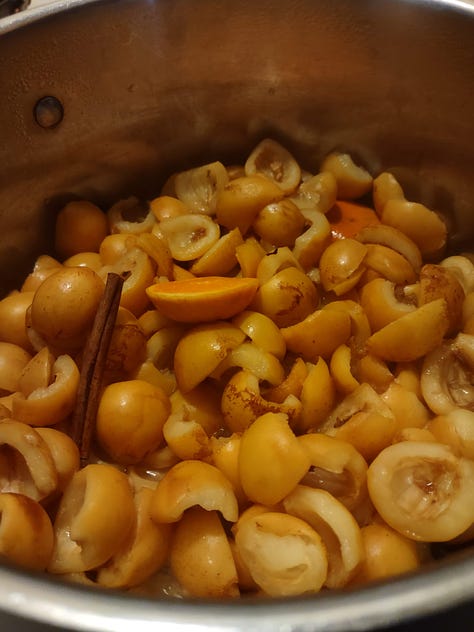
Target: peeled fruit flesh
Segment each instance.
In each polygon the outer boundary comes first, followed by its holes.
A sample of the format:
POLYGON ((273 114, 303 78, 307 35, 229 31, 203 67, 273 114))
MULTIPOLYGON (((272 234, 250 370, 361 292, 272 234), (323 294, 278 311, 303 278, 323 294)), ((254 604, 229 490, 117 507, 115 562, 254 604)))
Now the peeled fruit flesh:
POLYGON ((211 215, 215 212, 216 204, 216 199, 219 193, 228 182, 228 177, 227 172, 223 164, 218 161, 180 172, 174 177, 174 187, 177 198, 192 212, 202 214, 211 215))
POLYGON ((295 190, 300 182, 301 176, 301 171, 300 167, 288 150, 275 141, 267 138, 262 141, 257 145, 248 158, 245 164, 245 171, 246 175, 253 175, 257 173, 261 173, 280 187, 286 193, 290 193, 295 190))
POLYGON ((151 499, 153 495, 153 490, 143 486, 134 495, 134 502, 136 510, 136 519, 128 536, 122 546, 97 573, 96 580, 98 584, 112 588, 131 587, 139 585, 162 567, 167 560, 170 542, 171 532, 169 525, 159 524, 152 521, 149 509, 151 499))
POLYGON ((422 265, 422 257, 419 249, 415 242, 398 229, 384 224, 367 225, 358 232, 355 238, 362 243, 382 245, 391 248, 404 257, 410 264, 416 272, 419 272, 422 265))
POLYGON ((448 446, 433 442, 403 441, 386 448, 377 456, 369 467, 367 479, 370 496, 375 508, 388 525, 403 535, 414 540, 429 542, 441 542, 451 540, 465 531, 474 521, 474 505, 472 501, 472 488, 474 481, 474 462, 463 457, 458 458, 448 446))
POLYGON ((326 548, 328 557, 328 573, 324 584, 329 588, 341 588, 353 577, 362 562, 364 554, 360 529, 353 515, 342 503, 325 490, 298 485, 283 501, 284 508, 290 514, 302 519, 320 534, 326 548))
POLYGON ((31 359, 30 354, 21 347, 11 343, 0 341, 0 391, 6 391, 13 392, 19 390, 19 383, 22 372, 31 359))
POLYGON ((0 340, 6 342, 18 345, 29 351, 31 350, 31 344, 27 335, 26 326, 26 314, 30 307, 34 292, 24 290, 20 292, 13 292, 0 300, 0 340))
POLYGON ((373 181, 373 189, 372 194, 374 207, 378 215, 380 216, 387 201, 392 199, 399 200, 404 200, 405 196, 402 188, 392 173, 386 172, 381 172, 373 181))
POLYGON ((472 376, 474 368, 474 336, 468 334, 460 333, 454 340, 444 343, 436 348, 424 358, 422 367, 420 384, 424 399, 432 411, 436 414, 446 414, 457 409, 471 409, 474 401, 474 390, 472 382, 472 376))
POLYGON ((220 236, 220 230, 218 224, 213 221, 213 219, 206 215, 195 213, 182 215, 161 221, 158 228, 161 233, 165 236, 173 258, 178 261, 189 261, 198 258, 207 252, 218 240, 220 236))
POLYGON ((253 424, 258 417, 269 412, 286 414, 292 426, 297 422, 301 412, 301 404, 297 397, 291 394, 285 395, 280 404, 266 399, 260 394, 259 382, 256 375, 249 370, 243 369, 232 376, 225 386, 222 394, 221 407, 226 426, 234 432, 241 432, 253 424))
POLYGON ((244 519, 236 534, 236 546, 239 554, 254 581, 270 596, 279 597, 318 592, 326 579, 328 562, 325 547, 319 534, 303 520, 285 513, 275 512, 264 512, 244 519))
MULTIPOLYGON (((120 199, 104 212, 86 200, 68 204, 56 215, 55 256, 40 255, 22 283, 0 301, 0 559, 90 586, 119 589, 154 598, 208 599, 275 598, 352 588, 418 568, 474 539, 474 250, 452 255, 459 241, 454 234, 447 243, 448 224, 441 214, 407 198, 395 177, 386 171, 375 178, 349 155, 334 151, 321 160, 318 172, 305 170, 286 148, 266 137, 236 164, 213 162, 173 173, 150 197, 120 199), (122 282, 111 297, 106 281, 112 273, 122 282)), ((420 201, 430 192, 420 180, 420 201)))
POLYGON ((270 244, 277 246, 292 246, 305 227, 305 218, 297 206, 290 200, 286 199, 266 206, 259 212, 253 224, 253 229, 259 236, 270 244))

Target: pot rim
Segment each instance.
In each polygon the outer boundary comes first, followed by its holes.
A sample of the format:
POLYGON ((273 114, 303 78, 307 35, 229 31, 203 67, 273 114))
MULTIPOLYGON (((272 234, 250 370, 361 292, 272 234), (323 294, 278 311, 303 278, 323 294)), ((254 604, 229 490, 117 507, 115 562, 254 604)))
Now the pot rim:
MULTIPOLYGON (((37 7, 29 7, 24 11, 5 17, 0 20, 0 36, 7 33, 18 29, 42 19, 60 13, 69 11, 76 8, 90 4, 97 4, 104 3, 108 0, 53 0, 37 7)), ((416 4, 427 4, 440 9, 446 9, 464 12, 474 17, 474 0, 398 0, 402 2, 416 4)))
POLYGON ((386 627, 439 613, 474 601, 474 558, 468 550, 451 559, 432 564, 426 569, 360 588, 278 600, 268 598, 232 601, 231 602, 172 599, 157 600, 116 591, 104 595, 104 590, 87 586, 65 583, 54 577, 33 574, 8 566, 0 567, 0 585, 4 586, 1 608, 10 614, 35 620, 40 622, 83 631, 120 632, 151 632, 159 622, 161 632, 198 632, 208 630, 219 632, 237 632, 243 630, 263 632, 307 632, 319 630, 326 632, 342 632, 347 630, 348 621, 353 631, 386 627), (271 620, 268 616, 271 605, 271 620))
MULTIPOLYGON (((138 632, 151 632, 159 624, 161 632, 197 632, 207 630, 234 632, 241 630, 265 632, 282 632, 320 630, 327 632, 341 632, 349 627, 355 631, 407 622, 421 616, 428 616, 468 602, 474 603, 474 555, 465 553, 429 566, 415 573, 361 588, 306 597, 298 597, 281 600, 262 599, 227 602, 184 600, 155 600, 112 591, 105 595, 103 590, 84 586, 64 583, 53 577, 33 574, 5 565, 0 565, 0 584, 2 588, 0 610, 10 614, 65 628, 87 631, 129 632, 131 628, 138 632)), ((91 4, 105 3, 110 0, 59 0, 28 10, 0 20, 0 37, 38 21, 91 4)), ((431 5, 438 10, 460 11, 474 20, 474 0, 399 0, 407 3, 431 5)))
MULTIPOLYGON (((105 2, 103 0, 50 0, 48 3, 35 7, 29 7, 23 11, 5 17, 0 20, 0 36, 9 32, 26 26, 37 21, 54 15, 60 13, 66 12, 78 7, 84 6, 89 4, 105 2)), ((450 2, 453 0, 446 0, 450 2)))

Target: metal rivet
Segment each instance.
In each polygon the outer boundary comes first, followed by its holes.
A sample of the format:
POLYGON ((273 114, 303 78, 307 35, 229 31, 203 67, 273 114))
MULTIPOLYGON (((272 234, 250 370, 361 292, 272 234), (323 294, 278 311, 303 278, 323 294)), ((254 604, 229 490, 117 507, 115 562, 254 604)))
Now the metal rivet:
POLYGON ((46 129, 50 129, 55 127, 62 121, 64 114, 64 110, 62 104, 56 97, 50 96, 46 96, 38 100, 34 107, 34 117, 38 125, 46 129))

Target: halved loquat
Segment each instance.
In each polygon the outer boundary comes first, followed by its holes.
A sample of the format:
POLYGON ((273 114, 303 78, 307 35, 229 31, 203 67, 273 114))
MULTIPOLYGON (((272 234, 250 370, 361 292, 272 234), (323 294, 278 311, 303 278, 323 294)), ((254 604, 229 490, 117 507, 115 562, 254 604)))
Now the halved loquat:
POLYGON ((147 288, 146 293, 159 312, 176 321, 193 323, 211 321, 229 318, 243 311, 253 299, 258 287, 258 279, 213 276, 186 279, 155 284, 147 288))
POLYGON ((225 321, 217 321, 212 323, 199 324, 182 336, 176 348, 174 356, 174 371, 180 391, 185 394, 193 389, 210 375, 226 357, 229 352, 239 346, 245 340, 246 334, 238 328, 225 321))
POLYGON ((367 341, 367 349, 377 356, 387 361, 404 362, 409 362, 419 359, 434 349, 440 344, 449 328, 449 315, 446 301, 443 297, 423 305, 384 326, 373 334, 367 341))
POLYGON ((303 356, 304 361, 316 362, 320 356, 326 359, 330 358, 335 349, 348 340, 351 334, 351 319, 347 312, 336 310, 318 309, 297 324, 280 329, 287 347, 290 352, 303 356))

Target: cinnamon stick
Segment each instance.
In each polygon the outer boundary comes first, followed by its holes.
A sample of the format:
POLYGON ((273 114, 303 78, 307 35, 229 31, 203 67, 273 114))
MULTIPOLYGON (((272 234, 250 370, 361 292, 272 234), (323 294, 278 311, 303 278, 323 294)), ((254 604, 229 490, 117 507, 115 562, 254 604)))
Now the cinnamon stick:
POLYGON ((99 404, 103 378, 107 356, 115 324, 120 301, 124 277, 114 273, 108 273, 104 293, 99 303, 93 326, 87 341, 84 351, 75 409, 72 424, 72 436, 79 448, 81 465, 85 467, 89 458, 91 442, 95 426, 95 421, 99 404))

